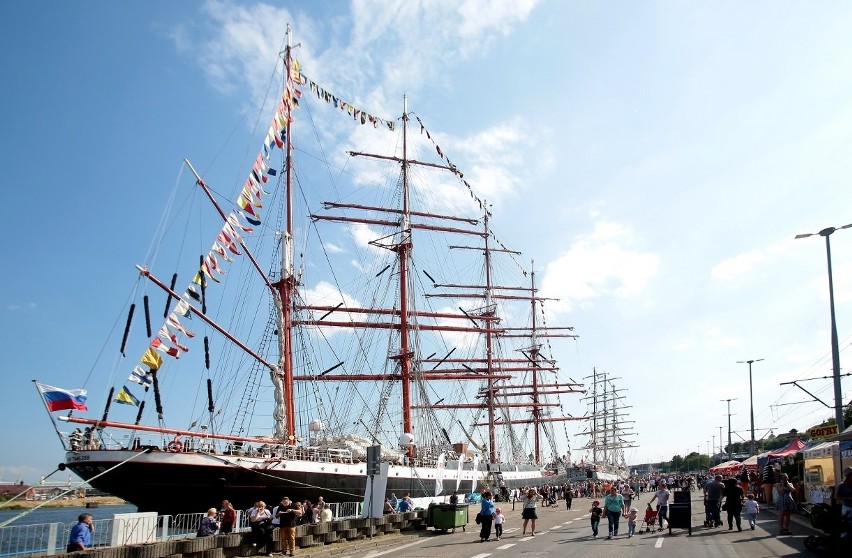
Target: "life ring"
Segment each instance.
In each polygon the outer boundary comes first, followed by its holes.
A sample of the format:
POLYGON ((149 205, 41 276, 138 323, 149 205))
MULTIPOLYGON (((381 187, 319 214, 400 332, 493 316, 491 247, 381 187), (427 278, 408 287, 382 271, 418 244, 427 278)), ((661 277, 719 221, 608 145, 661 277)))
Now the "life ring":
POLYGON ((175 452, 175 453, 183 451, 183 444, 178 438, 168 443, 167 448, 168 452, 175 452))

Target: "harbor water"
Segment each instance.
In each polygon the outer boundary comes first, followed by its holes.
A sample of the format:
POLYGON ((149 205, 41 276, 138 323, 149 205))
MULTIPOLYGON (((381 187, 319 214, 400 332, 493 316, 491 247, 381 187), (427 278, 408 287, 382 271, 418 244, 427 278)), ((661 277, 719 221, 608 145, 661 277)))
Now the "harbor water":
POLYGON ((47 507, 34 510, 24 509, 0 509, 0 524, 13 519, 7 526, 0 528, 0 556, 14 556, 32 553, 35 549, 44 551, 49 543, 50 524, 60 524, 60 528, 54 529, 62 540, 57 540, 56 545, 60 550, 65 548, 67 534, 81 513, 88 513, 92 515, 96 525, 95 538, 99 544, 107 544, 110 536, 111 520, 115 514, 134 513, 137 507, 129 504, 105 505, 93 508, 82 506, 60 507, 47 507))
POLYGON ((0 524, 12 518, 28 512, 27 514, 9 524, 14 526, 51 523, 75 524, 80 513, 90 513, 95 520, 102 519, 111 519, 114 514, 131 513, 136 512, 136 506, 129 504, 121 504, 117 505, 103 505, 93 508, 87 508, 83 506, 49 507, 41 508, 31 512, 27 509, 0 509, 0 524))

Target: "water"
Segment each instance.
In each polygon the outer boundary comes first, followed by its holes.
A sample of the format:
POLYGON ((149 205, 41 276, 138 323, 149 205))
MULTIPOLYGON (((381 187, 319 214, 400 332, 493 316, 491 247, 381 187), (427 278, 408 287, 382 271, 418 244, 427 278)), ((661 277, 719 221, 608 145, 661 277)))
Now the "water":
MULTIPOLYGON (((119 505, 102 505, 96 508, 87 508, 83 505, 67 507, 44 507, 29 513, 11 523, 10 526, 15 526, 52 523, 75 524, 80 513, 90 513, 95 520, 104 519, 112 519, 114 514, 137 512, 137 507, 129 504, 119 505)), ((12 510, 0 509, 0 523, 30 510, 24 509, 16 509, 12 510)))
POLYGON ((126 504, 103 506, 96 508, 88 508, 81 506, 50 508, 46 507, 31 511, 26 509, 8 510, 0 510, 0 523, 13 519, 10 524, 0 529, 0 558, 13 557, 19 555, 44 554, 52 547, 60 551, 64 548, 72 527, 81 513, 89 513, 93 516, 95 529, 93 544, 97 546, 109 545, 114 514, 136 512, 136 506, 126 504))

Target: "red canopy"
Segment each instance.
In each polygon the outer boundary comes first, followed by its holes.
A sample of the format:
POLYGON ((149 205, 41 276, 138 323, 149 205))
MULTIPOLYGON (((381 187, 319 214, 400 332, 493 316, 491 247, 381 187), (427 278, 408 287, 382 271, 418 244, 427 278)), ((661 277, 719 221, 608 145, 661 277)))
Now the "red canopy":
POLYGON ((783 448, 770 453, 769 458, 772 459, 786 457, 799 452, 807 445, 799 439, 801 438, 795 437, 783 448))
POLYGON ((739 461, 734 460, 721 463, 709 469, 710 474, 732 475, 736 474, 742 470, 742 465, 739 461))

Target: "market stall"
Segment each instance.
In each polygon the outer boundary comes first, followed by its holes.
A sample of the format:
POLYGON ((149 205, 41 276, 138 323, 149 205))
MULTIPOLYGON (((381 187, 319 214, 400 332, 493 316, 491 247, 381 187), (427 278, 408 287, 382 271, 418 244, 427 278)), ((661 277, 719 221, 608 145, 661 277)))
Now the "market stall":
POLYGON ((735 460, 731 460, 719 464, 709 469, 709 472, 714 475, 724 475, 722 476, 737 475, 742 469, 742 462, 735 460))
POLYGON ((836 471, 840 471, 840 455, 839 442, 823 442, 803 451, 804 463, 804 490, 805 500, 810 504, 829 503, 831 491, 837 483, 836 471))

